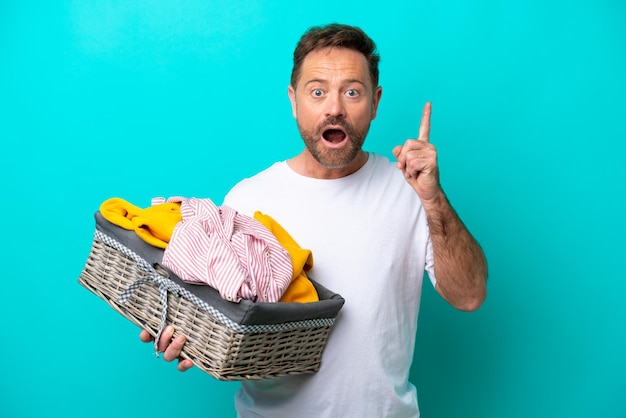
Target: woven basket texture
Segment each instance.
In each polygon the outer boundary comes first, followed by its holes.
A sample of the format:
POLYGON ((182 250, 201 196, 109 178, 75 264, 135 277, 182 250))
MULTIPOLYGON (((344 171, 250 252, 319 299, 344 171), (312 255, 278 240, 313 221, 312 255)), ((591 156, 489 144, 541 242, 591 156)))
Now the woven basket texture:
MULTIPOLYGON (((175 335, 181 333, 188 337, 180 357, 192 360, 195 365, 215 378, 221 380, 267 379, 291 375, 316 372, 320 366, 321 355, 329 334, 330 326, 319 326, 278 331, 247 333, 240 333, 226 326, 208 312, 180 295, 170 294, 167 299, 167 322, 175 327, 175 335)), ((145 276, 135 261, 101 241, 94 239, 90 253, 79 279, 79 283, 101 298, 122 315, 155 337, 160 327, 162 308, 158 285, 152 281, 147 281, 140 286, 125 303, 117 303, 118 297, 132 285, 145 276)), ((167 272, 157 267, 157 272, 167 278, 167 272)))

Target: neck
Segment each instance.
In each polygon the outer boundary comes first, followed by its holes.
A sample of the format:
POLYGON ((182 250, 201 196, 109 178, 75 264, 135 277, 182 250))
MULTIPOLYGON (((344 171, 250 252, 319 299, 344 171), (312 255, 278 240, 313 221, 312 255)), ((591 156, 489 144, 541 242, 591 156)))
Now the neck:
POLYGON ((359 170, 368 161, 368 155, 365 151, 360 150, 356 157, 346 166, 339 168, 329 168, 321 165, 306 148, 302 153, 287 161, 288 166, 297 173, 304 176, 319 179, 336 179, 348 176, 359 170))

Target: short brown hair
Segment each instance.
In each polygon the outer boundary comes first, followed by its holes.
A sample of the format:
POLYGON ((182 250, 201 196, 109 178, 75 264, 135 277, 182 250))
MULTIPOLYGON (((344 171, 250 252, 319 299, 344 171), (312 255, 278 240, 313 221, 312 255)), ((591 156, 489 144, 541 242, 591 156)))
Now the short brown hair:
POLYGON ((301 66, 305 58, 310 52, 328 47, 340 47, 354 50, 363 54, 367 61, 372 84, 374 88, 378 86, 378 80, 379 74, 378 65, 380 58, 374 42, 364 31, 357 27, 343 24, 332 23, 324 26, 315 26, 308 29, 300 39, 293 53, 293 66, 291 76, 291 85, 295 89, 297 83, 300 75, 301 66))

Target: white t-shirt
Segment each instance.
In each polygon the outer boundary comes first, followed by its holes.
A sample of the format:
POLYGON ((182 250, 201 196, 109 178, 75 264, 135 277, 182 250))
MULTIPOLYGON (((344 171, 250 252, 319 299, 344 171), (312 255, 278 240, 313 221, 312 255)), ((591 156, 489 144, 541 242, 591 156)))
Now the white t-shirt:
POLYGON ((423 274, 426 269, 434 285, 432 248, 425 213, 417 195, 394 164, 381 155, 369 154, 368 161, 360 170, 344 178, 329 180, 314 179, 297 174, 284 162, 279 162, 251 178, 244 179, 229 192, 223 204, 251 216, 258 210, 273 217, 302 247, 313 251, 314 266, 308 276, 345 298, 345 304, 336 319, 323 354, 320 369, 317 373, 262 381, 244 381, 234 401, 240 417, 401 417, 419 417, 416 389, 408 380, 414 349, 423 274))

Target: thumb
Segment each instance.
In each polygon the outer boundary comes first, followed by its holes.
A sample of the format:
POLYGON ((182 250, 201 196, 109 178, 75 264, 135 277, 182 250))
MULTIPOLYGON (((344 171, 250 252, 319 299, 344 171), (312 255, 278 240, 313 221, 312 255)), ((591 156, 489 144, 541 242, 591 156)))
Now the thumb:
POLYGON ((392 152, 395 158, 397 159, 399 156, 403 147, 399 145, 393 148, 392 152))

